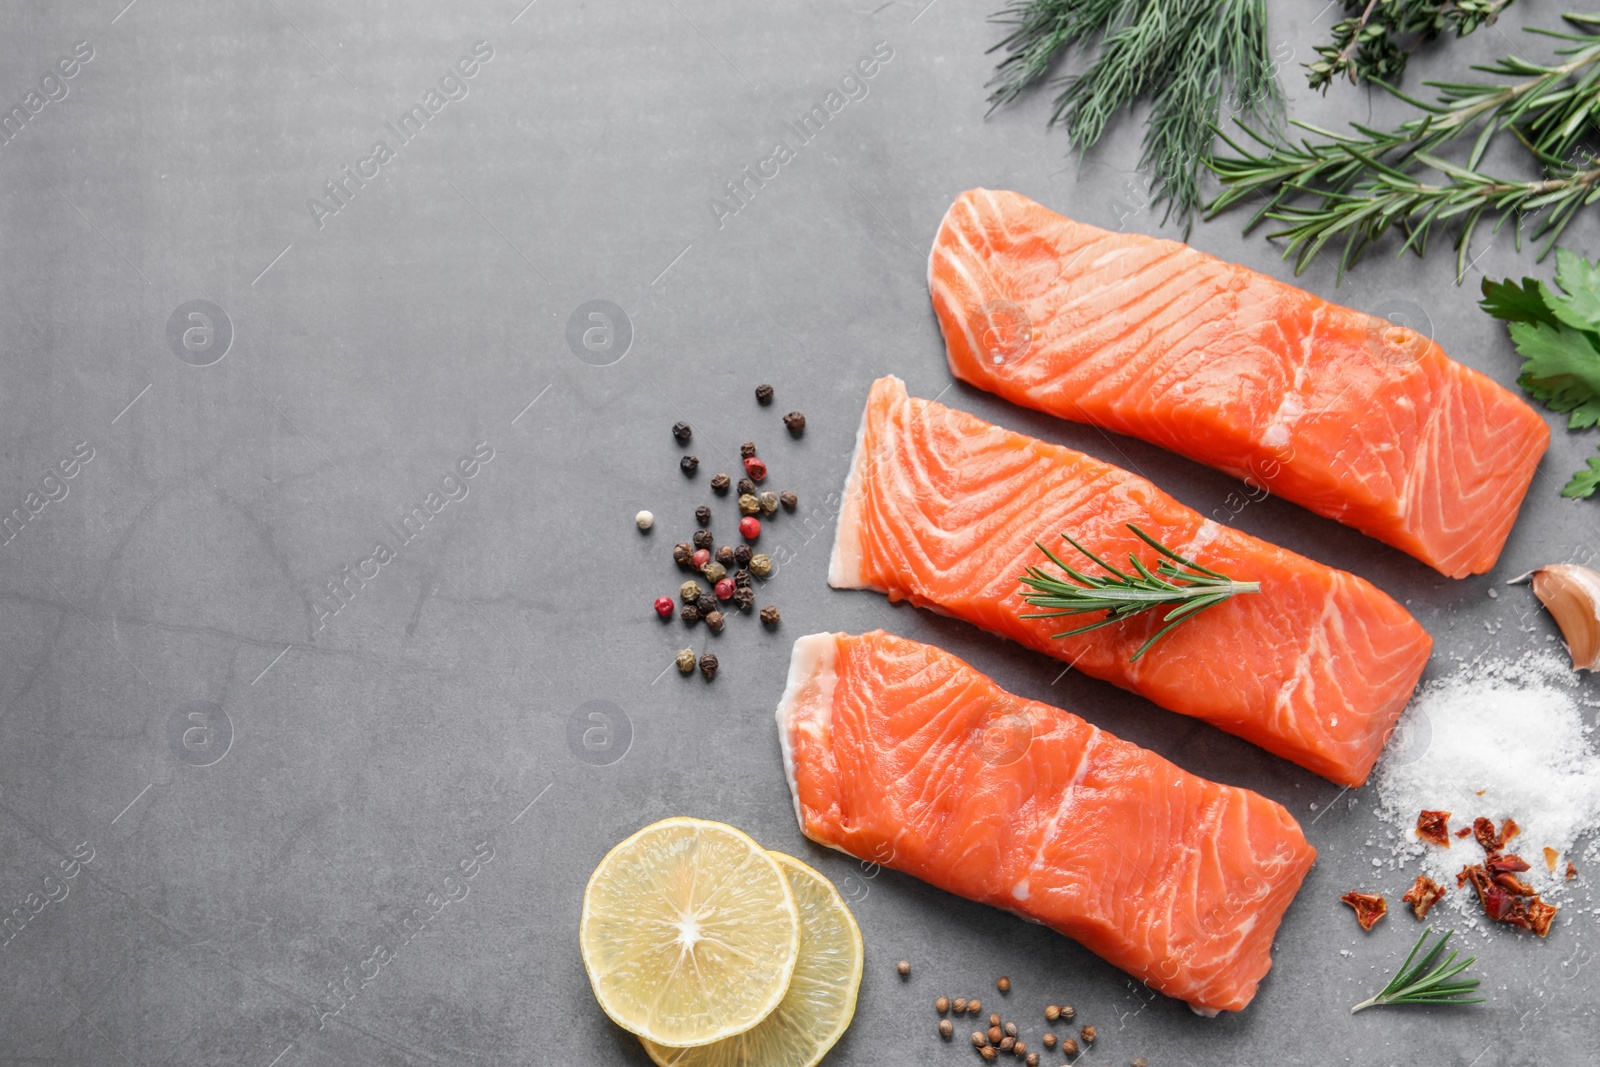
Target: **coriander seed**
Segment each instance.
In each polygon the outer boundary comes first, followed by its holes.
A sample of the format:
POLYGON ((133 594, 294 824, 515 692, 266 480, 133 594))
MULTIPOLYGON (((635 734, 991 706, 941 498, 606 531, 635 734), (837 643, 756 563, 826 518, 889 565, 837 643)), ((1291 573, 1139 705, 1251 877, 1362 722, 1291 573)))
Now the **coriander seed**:
POLYGON ((1085 1025, 1080 1030, 1080 1036, 1083 1042, 1087 1044, 1091 1044, 1095 1041, 1097 1034, 1096 1030, 1093 1026, 1085 1025))
POLYGON ((726 494, 731 484, 729 477, 726 473, 719 473, 714 475, 710 482, 710 486, 713 491, 719 494, 726 494))
POLYGON ((997 988, 1002 993, 1009 992, 1011 985, 1010 981, 1008 977, 1002 976, 997 980, 997 988))
POLYGON ((772 571, 772 562, 767 555, 758 553, 753 555, 748 566, 749 571, 757 578, 766 578, 772 571))
POLYGON ((739 567, 747 567, 751 560, 753 555, 753 550, 747 545, 738 545, 733 548, 733 553, 734 563, 739 567))
POLYGON ((759 493, 758 500, 762 514, 769 515, 775 513, 778 507, 778 499, 777 495, 769 491, 759 493))
POLYGON ((703 592, 697 597, 695 604, 702 617, 717 609, 717 604, 713 595, 703 592))
POLYGON ((951 1005, 948 997, 941 996, 935 1000, 935 1009, 941 1015, 946 1014, 949 1010, 951 1005))
POLYGON ((718 661, 716 656, 708 653, 702 656, 699 661, 700 670, 706 681, 711 681, 714 677, 718 668, 718 661))
POLYGON ((1070 1020, 1075 1017, 1075 1009, 1070 1005, 1064 1005, 1061 1009, 1061 1018, 1070 1020))
POLYGON ((694 671, 696 664, 696 657, 692 650, 686 648, 678 652, 675 659, 675 663, 680 673, 689 674, 694 671))
POLYGON ((1015 1056, 1022 1057, 1026 1055, 1027 1051, 1027 1047, 1025 1042, 1021 1040, 1017 1040, 1013 1046, 1012 1051, 1015 1056))
POLYGON ((697 457, 693 455, 684 455, 680 461, 680 468, 685 475, 693 476, 698 468, 699 462, 697 457))
POLYGON ((987 1032, 987 1036, 990 1043, 998 1044, 1004 1037, 1003 1031, 997 1026, 991 1025, 987 1032))
POLYGON ((711 631, 715 633, 720 633, 723 628, 724 622, 724 617, 720 610, 713 610, 704 615, 704 620, 711 631))
POLYGON ((1079 1045, 1074 1039, 1066 1038, 1061 1041, 1061 1049, 1064 1055, 1071 1057, 1076 1056, 1079 1052, 1079 1045))
POLYGON ((1142 1057, 1138 1057, 1131 1061, 1130 1067, 1148 1067, 1147 1061, 1142 1057))
POLYGON ((779 499, 781 504, 785 510, 792 512, 796 510, 798 502, 797 495, 791 491, 785 490, 779 494, 779 499))
POLYGON ((947 1018, 940 1020, 938 1027, 938 1031, 942 1039, 949 1040, 953 1034, 954 1030, 954 1026, 951 1020, 947 1018))
POLYGON ((1040 1060, 1040 1055, 1036 1052, 1031 1052, 1027 1054, 1025 1061, 1028 1067, 1038 1067, 1040 1060))
POLYGON ((700 621, 700 612, 696 604, 691 603, 687 603, 681 606, 679 613, 680 619, 687 625, 692 626, 700 621))
POLYGON ((758 385, 755 390, 755 395, 759 405, 765 406, 772 402, 774 395, 773 387, 769 384, 764 383, 758 385))
POLYGON ((992 1027, 997 1027, 1001 1025, 1001 1017, 996 1013, 991 1013, 988 1018, 989 1024, 992 1027))
POLYGON ((972 1045, 977 1048, 983 1048, 987 1043, 987 1039, 985 1033, 974 1031, 971 1036, 972 1045))
POLYGON ((739 495, 754 494, 756 490, 754 482, 747 478, 741 478, 737 485, 739 495))
POLYGON ((702 527, 707 527, 710 525, 712 516, 710 508, 705 505, 696 506, 695 513, 695 517, 698 524, 702 527))
POLYGON ((673 425, 672 430, 674 438, 680 442, 686 442, 690 440, 692 436, 692 429, 688 423, 680 421, 673 425))
POLYGON ((738 499, 738 506, 741 513, 745 516, 752 516, 760 511, 760 506, 758 498, 754 495, 750 493, 744 493, 738 499))
POLYGON ((779 611, 774 605, 768 605, 761 608, 759 615, 761 622, 768 626, 774 626, 778 624, 781 619, 779 611))
POLYGON ((792 436, 799 438, 803 433, 806 425, 806 418, 802 413, 795 411, 787 414, 783 417, 784 424, 792 436))
POLYGON ((1003 1030, 1009 1036, 1016 1037, 1018 1034, 1018 1027, 1014 1022, 1004 1023, 1003 1030))
POLYGON ((637 528, 642 531, 648 531, 653 526, 654 518, 653 513, 647 510, 640 510, 636 515, 635 520, 637 528))
POLYGON ((720 563, 713 561, 709 561, 701 567, 701 572, 712 585, 726 577, 726 568, 720 563))
POLYGON ((700 597, 702 590, 698 583, 693 580, 688 580, 681 585, 679 591, 681 599, 686 602, 694 602, 700 597))
POLYGON ((1052 1032, 1045 1032, 1041 1039, 1042 1043, 1047 1050, 1055 1048, 1057 1041, 1057 1036, 1052 1032))
POLYGON ((996 1048, 990 1045, 986 1045, 979 1050, 983 1059, 987 1061, 992 1061, 998 1058, 998 1052, 996 1048))
POLYGON ((751 441, 747 441, 742 444, 740 448, 740 453, 741 459, 746 459, 754 457, 757 455, 755 443, 751 441))
POLYGON ((967 1002, 966 998, 956 997, 952 1003, 952 1009, 957 1014, 964 1014, 967 1009, 967 1002))
POLYGON ((1003 1036, 998 1044, 999 1049, 1004 1052, 1011 1052, 1016 1044, 1016 1039, 1011 1036, 1003 1036))
POLYGON ((978 1015, 981 1011, 981 1000, 977 999, 972 999, 968 1001, 968 1010, 971 1015, 978 1015))
POLYGON ((1056 1005, 1049 1005, 1045 1010, 1045 1018, 1051 1022, 1057 1021, 1061 1016, 1061 1008, 1056 1005))
POLYGON ((902 960, 897 963, 896 968, 898 974, 903 977, 909 976, 911 969, 911 964, 907 960, 902 960))
POLYGON ((691 559, 694 550, 691 544, 687 542, 680 542, 674 546, 673 553, 674 560, 679 566, 686 567, 691 566, 691 559))

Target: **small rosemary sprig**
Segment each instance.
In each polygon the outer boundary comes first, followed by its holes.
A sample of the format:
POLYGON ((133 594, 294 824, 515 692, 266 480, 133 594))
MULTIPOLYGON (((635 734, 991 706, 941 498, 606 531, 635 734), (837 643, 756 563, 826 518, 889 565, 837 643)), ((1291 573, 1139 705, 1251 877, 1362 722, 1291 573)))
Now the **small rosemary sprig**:
POLYGON ((1466 995, 1475 992, 1480 981, 1476 978, 1455 980, 1458 975, 1475 962, 1476 957, 1469 957, 1456 964, 1457 954, 1453 949, 1443 961, 1439 959, 1451 935, 1447 931, 1413 967, 1412 962, 1433 933, 1431 926, 1423 934, 1406 958, 1399 971, 1379 993, 1351 1008, 1352 1014, 1371 1007, 1395 1004, 1463 1004, 1484 1002, 1486 997, 1466 995))
POLYGON ((1259 593, 1259 582, 1238 582, 1182 556, 1130 523, 1127 528, 1162 556, 1153 571, 1130 552, 1131 574, 1118 569, 1065 533, 1060 536, 1107 573, 1103 576, 1087 575, 1067 565, 1040 543, 1035 545, 1072 580, 1066 580, 1030 565, 1020 581, 1033 591, 1023 595, 1027 604, 1052 610, 1020 616, 1029 619, 1058 617, 1105 611, 1106 618, 1051 636, 1055 639, 1076 635, 1111 625, 1150 609, 1172 606, 1162 620, 1166 623, 1130 657, 1130 662, 1139 659, 1156 641, 1182 622, 1238 593, 1259 593))

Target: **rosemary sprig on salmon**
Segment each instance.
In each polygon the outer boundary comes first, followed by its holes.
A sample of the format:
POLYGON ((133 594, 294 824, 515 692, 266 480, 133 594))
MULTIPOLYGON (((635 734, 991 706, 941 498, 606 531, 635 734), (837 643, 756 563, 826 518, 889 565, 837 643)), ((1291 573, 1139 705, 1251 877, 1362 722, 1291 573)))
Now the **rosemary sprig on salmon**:
POLYGON ((1129 561, 1133 574, 1120 570, 1065 533, 1061 537, 1107 573, 1102 576, 1085 574, 1067 565, 1047 548, 1036 542, 1040 550, 1072 580, 1064 580, 1036 566, 1029 566, 1020 581, 1033 591, 1023 597, 1028 605, 1053 609, 1020 616, 1027 619, 1059 617, 1106 611, 1106 618, 1051 636, 1056 639, 1089 632, 1155 608, 1172 607, 1163 620, 1166 624, 1130 655, 1130 662, 1139 659, 1158 639, 1189 618, 1240 593, 1259 593, 1259 582, 1240 582, 1186 558, 1129 522, 1128 529, 1162 556, 1153 571, 1130 552, 1129 561))

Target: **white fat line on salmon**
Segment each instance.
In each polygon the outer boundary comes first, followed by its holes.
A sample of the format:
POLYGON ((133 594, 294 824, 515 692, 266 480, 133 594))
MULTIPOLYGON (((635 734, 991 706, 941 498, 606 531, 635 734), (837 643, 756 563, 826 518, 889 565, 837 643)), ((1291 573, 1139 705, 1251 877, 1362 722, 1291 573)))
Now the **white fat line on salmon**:
POLYGON ((874 45, 870 54, 858 60, 838 81, 838 87, 829 89, 820 103, 815 103, 795 121, 784 122, 785 133, 776 140, 770 154, 751 165, 747 164, 732 178, 723 183, 727 198, 709 197, 707 203, 717 230, 723 229, 727 219, 738 214, 754 200, 758 192, 781 173, 781 168, 798 158, 799 150, 814 141, 830 121, 842 113, 848 104, 866 99, 870 92, 869 82, 894 58, 895 50, 884 41, 874 45), (798 143, 791 148, 790 138, 798 143))

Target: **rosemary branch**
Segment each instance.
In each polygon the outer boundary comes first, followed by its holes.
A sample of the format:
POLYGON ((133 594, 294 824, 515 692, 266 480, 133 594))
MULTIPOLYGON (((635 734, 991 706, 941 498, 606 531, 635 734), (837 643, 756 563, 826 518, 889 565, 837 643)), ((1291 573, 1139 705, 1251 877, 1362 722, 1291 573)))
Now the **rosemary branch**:
POLYGON ((1137 660, 1160 638, 1187 619, 1240 593, 1259 593, 1259 582, 1239 582, 1182 556, 1130 523, 1127 528, 1162 556, 1153 571, 1130 552, 1129 558, 1132 574, 1120 570, 1065 533, 1060 536, 1101 569, 1105 575, 1087 575, 1067 565, 1042 544, 1035 544, 1070 580, 1050 574, 1037 566, 1029 566, 1020 581, 1032 591, 1022 597, 1028 605, 1053 609, 1020 616, 1027 619, 1059 617, 1106 611, 1104 619, 1052 635, 1055 640, 1108 626, 1150 609, 1172 607, 1163 618, 1165 625, 1134 652, 1129 661, 1137 660))
POLYGON ((1395 1004, 1463 1004, 1484 1002, 1486 997, 1466 995, 1475 992, 1479 983, 1478 978, 1454 979, 1476 961, 1476 957, 1469 957, 1456 964, 1457 953, 1453 949, 1445 959, 1439 960, 1451 935, 1448 930, 1414 967, 1412 962, 1434 931, 1430 928, 1426 929, 1396 974, 1380 992, 1351 1008, 1352 1014, 1371 1007, 1395 1004))

